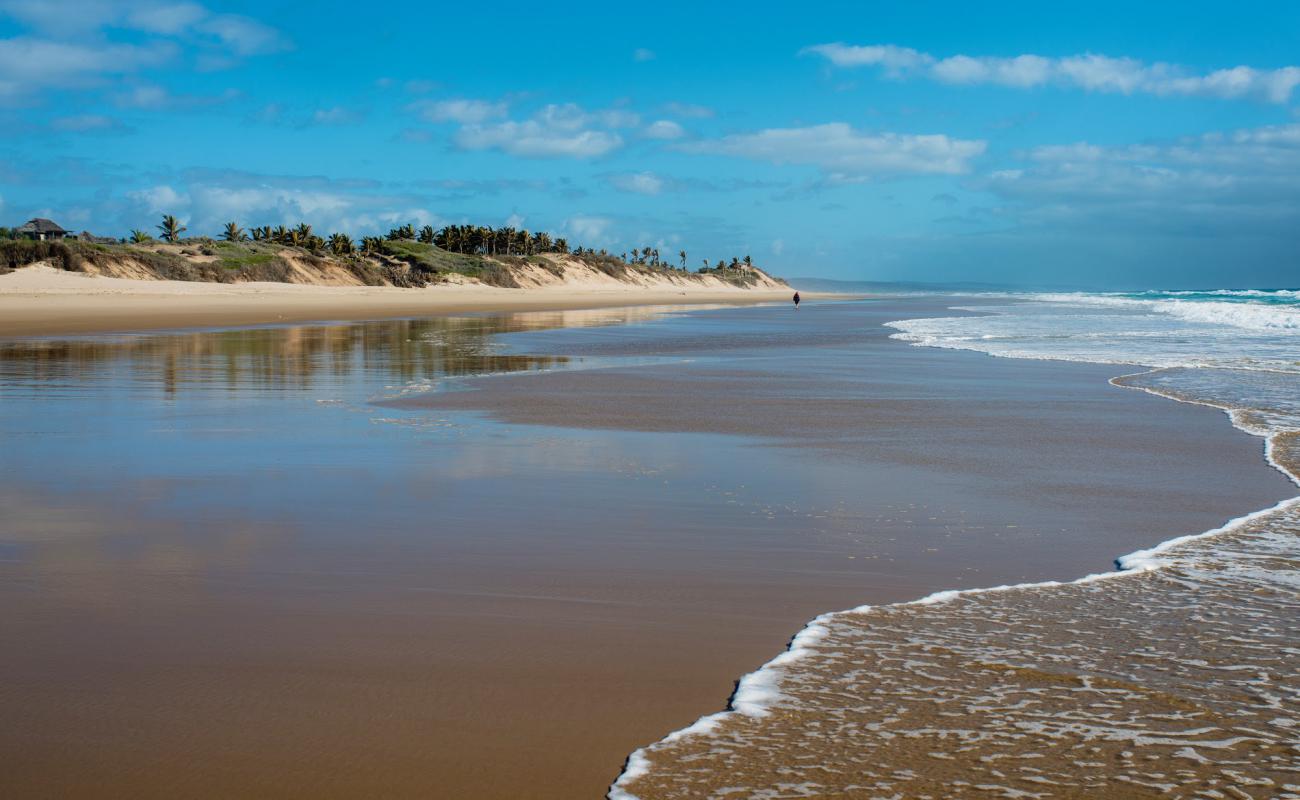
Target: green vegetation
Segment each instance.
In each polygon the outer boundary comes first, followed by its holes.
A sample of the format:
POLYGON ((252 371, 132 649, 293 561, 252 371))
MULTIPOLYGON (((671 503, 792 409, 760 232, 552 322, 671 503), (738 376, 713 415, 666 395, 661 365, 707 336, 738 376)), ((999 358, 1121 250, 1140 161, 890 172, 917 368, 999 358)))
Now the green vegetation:
POLYGON ((489 285, 516 288, 518 284, 510 270, 502 264, 477 255, 466 255, 448 252, 430 243, 425 243, 405 238, 394 238, 382 240, 373 240, 372 245, 377 254, 405 264, 409 269, 408 275, 396 285, 422 286, 444 280, 447 273, 454 273, 477 279, 489 285))
POLYGON ((158 227, 163 239, 170 243, 175 243, 179 241, 180 234, 188 229, 184 225, 183 227, 173 215, 164 215, 162 223, 158 227))
MULTIPOLYGON (((88 237, 58 241, 5 240, 6 229, 0 229, 0 273, 43 260, 68 271, 95 271, 125 262, 133 262, 159 278, 192 281, 290 281, 294 274, 293 262, 347 272, 365 284, 419 287, 448 280, 454 274, 494 286, 519 287, 516 268, 525 266, 545 270, 562 279, 565 273, 563 265, 547 255, 561 255, 622 281, 633 275, 687 274, 687 251, 679 249, 677 266, 661 259, 658 247, 646 246, 618 255, 570 244, 565 238, 509 227, 450 225, 442 227, 403 225, 391 229, 385 237, 366 237, 358 241, 343 231, 320 236, 307 224, 252 227, 246 230, 235 221, 227 222, 219 240, 206 237, 180 238, 186 229, 175 216, 165 214, 157 228, 163 242, 182 245, 181 250, 157 247, 153 236, 137 228, 119 242, 88 237)), ((710 264, 706 258, 697 272, 741 287, 757 284, 763 277, 748 256, 710 264)))

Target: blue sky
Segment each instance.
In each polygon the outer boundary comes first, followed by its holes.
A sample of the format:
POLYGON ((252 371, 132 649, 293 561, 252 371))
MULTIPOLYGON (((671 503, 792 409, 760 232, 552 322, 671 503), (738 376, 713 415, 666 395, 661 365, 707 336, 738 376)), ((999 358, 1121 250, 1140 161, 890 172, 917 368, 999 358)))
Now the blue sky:
POLYGON ((746 253, 778 274, 873 280, 981 281, 1089 287, 1300 286, 1300 4, 1092 3, 1067 9, 1044 3, 928 3, 758 4, 657 3, 631 14, 624 4, 346 4, 233 3, 0 1, 0 222, 12 225, 38 215, 105 236, 153 226, 159 213, 175 213, 196 233, 215 234, 228 219, 246 225, 309 222, 319 230, 366 235, 406 222, 513 224, 618 253, 636 244, 688 251, 691 265, 746 253))

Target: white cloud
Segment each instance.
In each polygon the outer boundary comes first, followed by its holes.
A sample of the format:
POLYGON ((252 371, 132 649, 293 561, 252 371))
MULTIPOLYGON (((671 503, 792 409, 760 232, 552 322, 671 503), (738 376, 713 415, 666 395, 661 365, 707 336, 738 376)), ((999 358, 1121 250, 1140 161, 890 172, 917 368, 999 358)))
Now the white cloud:
POLYGON ((127 14, 126 21, 130 28, 159 34, 176 35, 186 31, 208 16, 208 11, 201 6, 193 3, 178 3, 170 5, 158 5, 137 7, 127 14))
POLYGON ((613 221, 609 218, 598 216, 579 215, 570 218, 565 222, 564 227, 569 234, 579 240, 574 242, 575 245, 589 246, 608 243, 608 234, 613 225, 613 221))
POLYGON ((514 228, 518 229, 522 228, 525 218, 517 213, 513 213, 506 218, 505 223, 506 227, 514 228))
POLYGON ((229 187, 201 185, 192 187, 193 204, 198 220, 214 224, 233 219, 267 219, 279 223, 333 218, 349 210, 352 204, 347 197, 338 193, 266 186, 250 187, 229 187))
POLYGON ((644 128, 643 135, 647 138, 665 140, 669 140, 681 138, 685 135, 685 130, 681 125, 673 121, 667 120, 657 120, 644 128))
POLYGON ((182 209, 188 207, 190 201, 189 196, 178 192, 168 185, 158 185, 128 192, 126 196, 145 212, 151 215, 164 214, 177 214, 182 209))
POLYGON ((616 132, 598 129, 636 125, 640 118, 629 112, 614 110, 589 113, 572 104, 545 106, 530 118, 522 121, 508 121, 492 124, 471 124, 463 126, 455 135, 456 145, 467 150, 499 150, 513 155, 529 157, 565 157, 585 159, 603 156, 622 146, 623 140, 616 132))
POLYGON ((801 52, 818 55, 840 68, 870 66, 881 67, 890 77, 901 78, 919 75, 944 83, 960 85, 992 84, 1016 88, 1030 88, 1049 85, 1067 86, 1100 93, 1200 96, 1228 99, 1253 98, 1275 103, 1286 103, 1300 82, 1300 66, 1287 66, 1271 70, 1241 66, 1202 73, 1181 66, 1160 62, 1149 64, 1133 58, 1117 58, 1092 53, 1055 58, 1029 54, 1010 57, 956 55, 942 58, 909 48, 887 45, 857 46, 831 42, 806 48, 801 52))
POLYGON ((437 123, 452 122, 463 124, 478 124, 504 117, 509 109, 505 102, 470 99, 452 99, 437 101, 419 101, 407 107, 428 121, 437 123))
POLYGON ((425 208, 419 207, 410 207, 405 209, 370 212, 340 218, 336 225, 331 225, 330 229, 339 229, 359 235, 375 232, 382 233, 400 225, 411 224, 418 228, 428 225, 438 229, 447 223, 447 220, 425 208))
POLYGON ((0 11, 41 33, 0 39, 0 100, 29 98, 51 89, 86 89, 105 85, 109 80, 178 62, 182 56, 189 56, 198 68, 222 68, 234 65, 241 58, 289 49, 289 42, 277 30, 250 18, 232 14, 215 14, 193 2, 143 4, 126 0, 0 0, 0 11), (141 43, 110 42, 105 30, 109 28, 121 28, 147 35, 141 43))
POLYGON ((891 133, 869 134, 858 132, 845 123, 829 123, 801 128, 767 129, 748 134, 739 134, 680 146, 686 152, 735 156, 781 164, 806 164, 818 166, 834 180, 852 180, 876 174, 958 174, 970 171, 969 161, 986 151, 985 141, 954 139, 942 134, 918 135, 891 133))
POLYGON ((608 176, 608 182, 615 188, 621 191, 649 195, 657 195, 665 189, 667 182, 650 171, 637 173, 619 174, 608 176))
POLYGON ((1025 167, 999 170, 972 182, 974 187, 990 191, 1013 204, 1010 208, 1025 222, 1062 227, 1161 231, 1232 236, 1264 231, 1291 236, 1300 226, 1300 123, 1191 137, 1166 143, 1111 147, 1085 143, 1039 147, 1025 154, 1025 167))
POLYGON ((888 45, 853 46, 840 43, 828 43, 805 48, 801 53, 812 53, 822 56, 838 67, 880 66, 893 71, 902 71, 920 68, 933 62, 933 57, 910 48, 888 45))
POLYGON ((609 153, 622 145, 622 139, 616 134, 598 131, 556 132, 545 128, 535 121, 509 122, 493 126, 468 126, 457 133, 455 140, 460 147, 469 150, 497 149, 513 155, 529 157, 550 157, 595 158, 609 153))
POLYGON ((118 105, 140 108, 160 108, 166 105, 169 100, 169 96, 166 90, 159 86, 153 85, 138 85, 123 93, 117 95, 117 101, 118 105))
POLYGON ((231 14, 224 14, 209 18, 199 26, 202 31, 215 36, 238 56, 246 56, 267 54, 289 49, 289 43, 277 30, 250 18, 231 14))
POLYGON ((82 44, 20 37, 0 40, 0 98, 35 94, 41 90, 84 88, 99 85, 107 78, 129 74, 145 68, 163 65, 175 57, 178 49, 168 42, 156 42, 143 45, 111 44, 82 44))
POLYGON ((655 59, 656 55, 652 50, 642 47, 635 50, 633 54, 634 60, 638 62, 647 62, 655 59))
POLYGON ((775 256, 779 256, 783 254, 785 247, 785 243, 783 239, 777 238, 771 244, 771 251, 775 256))

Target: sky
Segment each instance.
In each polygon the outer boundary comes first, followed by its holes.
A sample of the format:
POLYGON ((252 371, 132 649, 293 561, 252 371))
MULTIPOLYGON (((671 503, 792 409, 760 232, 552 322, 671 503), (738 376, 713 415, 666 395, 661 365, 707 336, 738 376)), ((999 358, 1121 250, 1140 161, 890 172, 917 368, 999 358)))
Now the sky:
POLYGON ((1061 288, 1300 287, 1300 3, 881 3, 524 3, 456 4, 0 0, 0 226, 46 216, 73 230, 120 237, 174 213, 193 234, 216 235, 228 220, 244 226, 309 223, 318 231, 370 235, 404 223, 514 225, 616 253, 641 245, 688 253, 688 265, 746 254, 776 274, 853 280, 972 281, 1061 288))

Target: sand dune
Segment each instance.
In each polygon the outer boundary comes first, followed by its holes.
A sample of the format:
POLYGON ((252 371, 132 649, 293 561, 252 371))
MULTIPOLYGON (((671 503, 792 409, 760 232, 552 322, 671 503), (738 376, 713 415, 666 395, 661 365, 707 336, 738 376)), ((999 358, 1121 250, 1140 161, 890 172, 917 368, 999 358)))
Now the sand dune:
POLYGON ((477 311, 543 310, 679 303, 749 303, 787 300, 792 290, 786 287, 746 289, 728 286, 665 281, 634 284, 594 277, 516 289, 491 287, 476 283, 451 283, 417 289, 387 287, 331 286, 260 282, 229 284, 179 281, 137 280, 72 273, 43 265, 34 265, 0 276, 0 336, 64 334, 190 327, 231 326, 345 319, 350 320, 393 318, 477 311))

